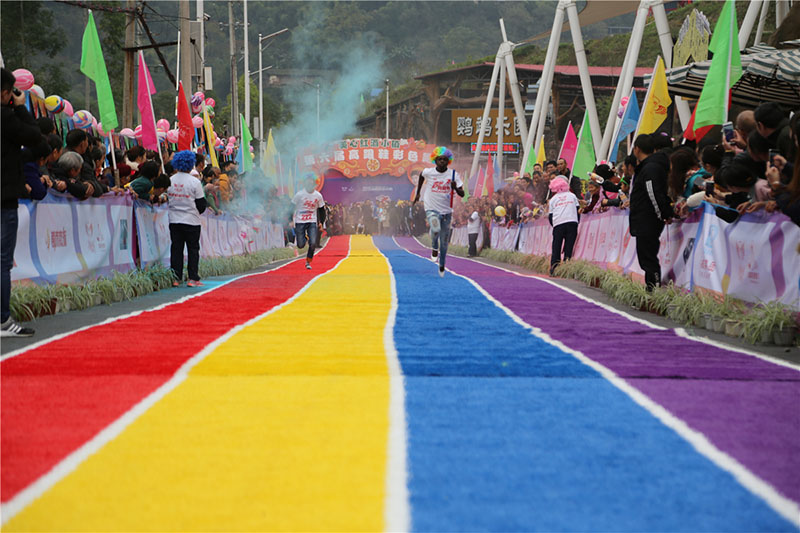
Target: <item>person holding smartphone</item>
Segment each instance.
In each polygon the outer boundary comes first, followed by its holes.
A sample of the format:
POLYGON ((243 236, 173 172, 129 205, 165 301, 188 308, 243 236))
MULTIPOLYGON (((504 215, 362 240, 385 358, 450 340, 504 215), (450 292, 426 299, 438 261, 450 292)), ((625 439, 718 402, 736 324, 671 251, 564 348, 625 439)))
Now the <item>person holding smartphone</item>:
POLYGON ((26 96, 14 86, 16 79, 11 71, 4 68, 0 70, 0 98, 2 98, 2 124, 0 128, 0 142, 2 146, 2 155, 0 162, 2 217, 0 243, 2 250, 2 287, 0 321, 0 337, 28 337, 34 335, 34 330, 19 324, 10 316, 11 271, 16 243, 18 222, 18 199, 26 195, 26 182, 23 171, 22 146, 33 147, 43 140, 38 124, 25 106, 26 96))

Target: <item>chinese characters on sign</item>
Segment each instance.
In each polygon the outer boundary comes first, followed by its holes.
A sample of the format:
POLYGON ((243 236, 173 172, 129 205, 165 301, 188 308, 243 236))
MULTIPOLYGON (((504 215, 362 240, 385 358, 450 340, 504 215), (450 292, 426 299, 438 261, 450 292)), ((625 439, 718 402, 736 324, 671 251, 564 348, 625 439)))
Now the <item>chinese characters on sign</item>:
MULTIPOLYGON (((451 142, 458 143, 477 142, 480 131, 480 124, 483 113, 483 109, 451 109, 451 142)), ((515 143, 521 143, 520 128, 512 109, 505 109, 504 120, 499 120, 497 109, 492 109, 486 122, 483 126, 485 133, 484 141, 496 138, 501 127, 503 129, 504 141, 515 143)))
POLYGON ((347 177, 386 175, 400 176, 406 174, 410 176, 410 172, 420 170, 429 164, 428 159, 432 146, 428 146, 425 142, 412 139, 371 139, 348 139, 332 143, 324 151, 306 152, 298 158, 298 165, 314 172, 323 173, 330 169, 337 170, 347 177))

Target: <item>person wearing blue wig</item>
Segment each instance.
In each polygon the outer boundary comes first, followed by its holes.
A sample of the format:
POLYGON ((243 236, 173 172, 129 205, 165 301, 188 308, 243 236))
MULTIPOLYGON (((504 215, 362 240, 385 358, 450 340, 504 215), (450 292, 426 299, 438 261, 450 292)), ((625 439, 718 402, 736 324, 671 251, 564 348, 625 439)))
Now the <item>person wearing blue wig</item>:
POLYGON ((207 204, 201 181, 189 173, 195 167, 196 155, 188 149, 174 154, 171 163, 177 173, 171 176, 170 185, 167 191, 169 206, 169 226, 171 242, 171 266, 174 276, 173 287, 179 287, 183 277, 183 256, 185 247, 188 257, 188 277, 187 286, 192 287, 203 286, 198 273, 201 226, 200 215, 205 211, 207 204))

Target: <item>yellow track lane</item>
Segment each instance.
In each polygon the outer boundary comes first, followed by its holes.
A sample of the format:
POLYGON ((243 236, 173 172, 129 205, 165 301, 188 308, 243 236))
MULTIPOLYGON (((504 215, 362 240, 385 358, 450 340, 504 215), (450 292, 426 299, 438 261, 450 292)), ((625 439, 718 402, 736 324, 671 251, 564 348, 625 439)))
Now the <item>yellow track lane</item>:
POLYGON ((187 379, 112 441, 11 520, 3 530, 96 531, 188 530, 193 531, 245 530, 252 531, 383 530, 389 419, 389 383, 383 336, 391 304, 390 283, 387 263, 367 237, 353 237, 350 256, 331 272, 321 277, 292 303, 250 325, 217 347, 191 371, 187 379))

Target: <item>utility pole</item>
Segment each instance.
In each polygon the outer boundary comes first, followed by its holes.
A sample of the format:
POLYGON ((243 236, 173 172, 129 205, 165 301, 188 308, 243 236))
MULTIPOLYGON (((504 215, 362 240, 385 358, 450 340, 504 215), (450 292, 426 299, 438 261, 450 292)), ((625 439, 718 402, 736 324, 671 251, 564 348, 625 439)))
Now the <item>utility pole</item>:
POLYGON ((248 5, 247 0, 244 0, 243 4, 244 34, 244 47, 243 45, 244 55, 244 110, 245 122, 250 129, 250 79, 249 56, 248 21, 248 5))
POLYGON ((196 17, 199 28, 199 38, 200 70, 198 74, 198 80, 197 87, 199 91, 204 91, 205 87, 205 62, 204 39, 204 25, 205 21, 204 4, 204 0, 196 0, 196 11, 197 9, 196 17))
MULTIPOLYGON (((121 127, 131 127, 133 124, 133 109, 135 61, 134 51, 132 50, 135 45, 136 31, 136 21, 138 16, 132 11, 127 13, 126 18, 125 51, 124 74, 123 99, 123 113, 121 127)), ((127 0, 126 4, 129 9, 136 9, 136 0, 127 0)))
POLYGON ((180 56, 182 60, 179 72, 176 73, 190 94, 193 92, 192 85, 192 65, 193 53, 191 41, 190 0, 180 0, 179 5, 180 27, 180 40, 179 44, 180 50, 180 56))
POLYGON ((238 80, 237 65, 235 45, 235 21, 233 17, 233 1, 229 0, 228 4, 229 26, 230 54, 231 86, 231 130, 234 136, 238 136, 239 132, 238 119, 238 80))

